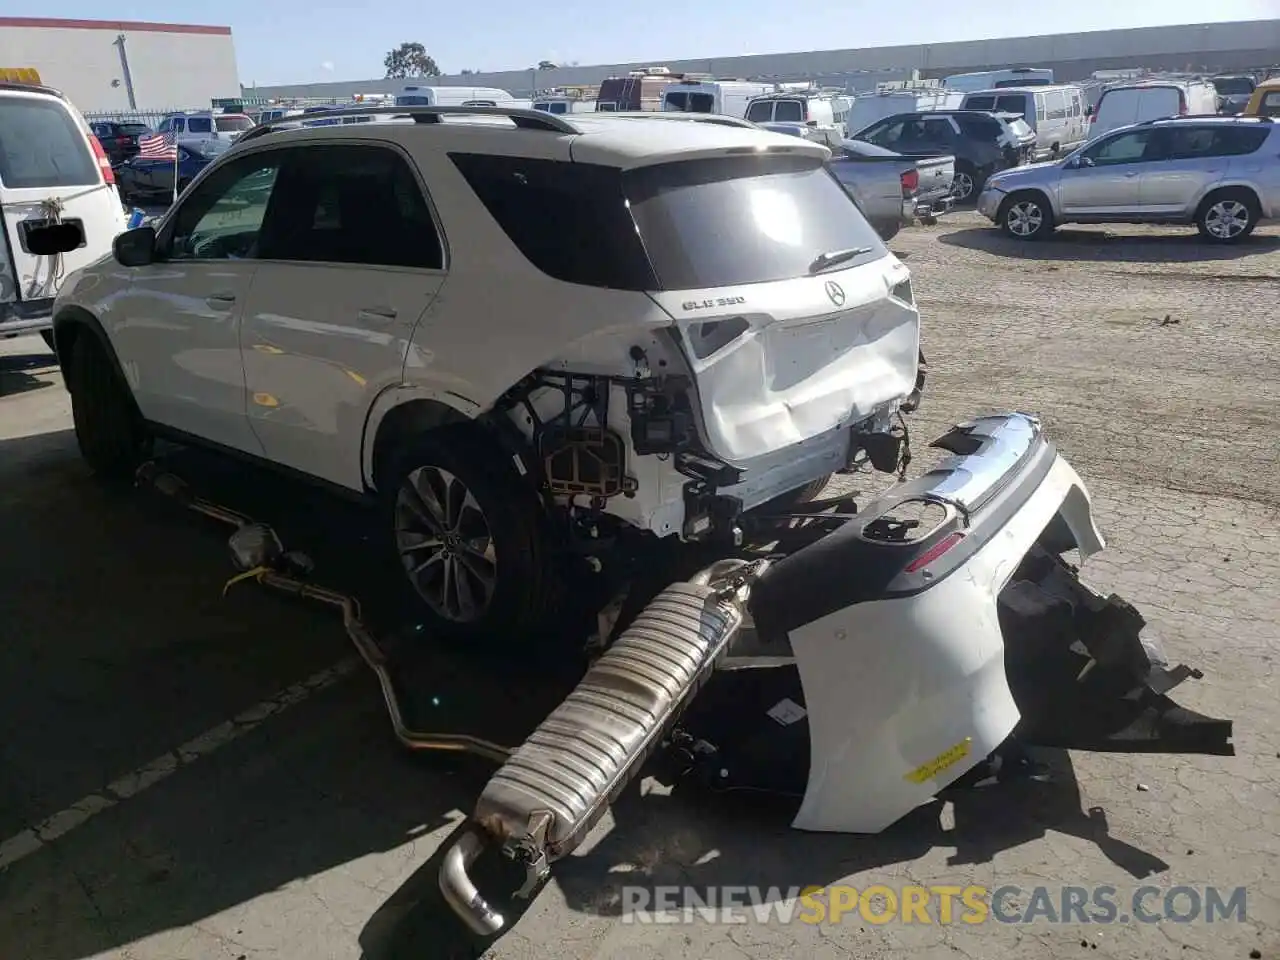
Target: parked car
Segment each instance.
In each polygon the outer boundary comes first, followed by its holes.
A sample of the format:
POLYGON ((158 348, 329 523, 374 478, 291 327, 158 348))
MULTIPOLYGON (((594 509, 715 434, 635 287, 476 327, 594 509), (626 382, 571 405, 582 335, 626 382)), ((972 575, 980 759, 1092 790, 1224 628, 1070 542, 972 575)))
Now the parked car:
POLYGON ((1213 85, 1207 80, 1161 79, 1111 85, 1104 90, 1096 108, 1090 117, 1090 137, 1095 137, 1124 126, 1145 121, 1185 115, 1216 115, 1218 111, 1218 95, 1213 85))
POLYGON ((856 199, 862 212, 885 241, 892 239, 904 225, 909 225, 917 218, 929 221, 949 211, 953 203, 954 157, 910 158, 866 142, 847 139, 833 155, 830 165, 838 180, 856 199))
POLYGON ((1228 75, 1214 77, 1212 83, 1219 98, 1219 113, 1233 115, 1241 113, 1247 106, 1257 85, 1253 77, 1248 75, 1228 75))
POLYGON ((1248 104, 1242 113, 1247 116, 1260 116, 1276 118, 1280 118, 1280 78, 1266 80, 1259 84, 1252 95, 1248 104))
POLYGON ((0 82, 0 338, 39 332, 51 343, 52 307, 65 275, 109 254, 114 238, 127 226, 107 153, 79 112, 62 94, 39 83, 38 74, 31 70, 32 82, 0 82))
POLYGON ((966 94, 960 109, 986 111, 1020 116, 1036 134, 1033 160, 1050 159, 1070 152, 1088 140, 1088 118, 1086 97, 1079 87, 1072 85, 1047 85, 1037 87, 993 89, 966 94))
POLYGON ((1246 238, 1261 220, 1280 216, 1280 125, 1267 118, 1189 117, 1145 122, 1103 135, 1061 161, 1007 171, 990 178, 978 202, 978 210, 1010 235, 1022 239, 1041 239, 1062 223, 1194 223, 1205 240, 1229 244, 1246 238))
POLYGON ((932 158, 944 155, 955 156, 952 194, 957 204, 972 202, 991 174, 1031 160, 1036 135, 1022 118, 988 112, 955 110, 915 112, 896 115, 880 121, 854 134, 851 139, 870 143, 910 158, 932 158))
MULTIPOLYGON (((173 197, 175 185, 175 162, 163 159, 144 158, 136 156, 116 169, 121 197, 127 203, 161 200, 166 203, 173 197)), ((180 195, 198 174, 218 155, 227 148, 216 145, 218 141, 210 141, 200 149, 190 146, 178 146, 177 175, 177 191, 180 195)))
POLYGON ((81 449, 93 470, 130 479, 149 436, 169 436, 250 457, 384 506, 374 523, 432 631, 481 643, 533 633, 553 607, 555 579, 594 557, 608 573, 619 550, 669 538, 735 540, 744 512, 807 493, 854 457, 896 471, 902 440, 892 424, 919 397, 919 317, 906 265, 891 254, 826 167, 830 151, 817 144, 732 124, 590 113, 558 118, 532 109, 409 107, 416 119, 339 127, 306 127, 299 119, 250 131, 206 170, 159 223, 120 235, 113 258, 70 276, 56 304, 55 328, 81 449))
POLYGON ((139 122, 113 121, 94 121, 89 124, 90 129, 102 145, 112 166, 117 166, 138 153, 138 138, 152 132, 147 124, 139 122))

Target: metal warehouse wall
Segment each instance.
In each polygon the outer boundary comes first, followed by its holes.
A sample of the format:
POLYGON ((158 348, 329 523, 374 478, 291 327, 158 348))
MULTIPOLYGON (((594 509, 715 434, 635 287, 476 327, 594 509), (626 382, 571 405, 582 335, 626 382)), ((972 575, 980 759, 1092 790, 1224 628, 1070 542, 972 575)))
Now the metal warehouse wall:
POLYGON ((77 21, 0 17, 0 65, 38 68, 44 82, 63 91, 84 112, 208 107, 212 98, 235 97, 241 94, 230 28, 126 22, 77 21), (129 69, 126 77, 120 37, 129 69), (129 94, 130 80, 136 103, 131 105, 129 94))
MULTIPOLYGON (((585 66, 541 72, 522 70, 436 78, 431 83, 499 87, 518 95, 558 85, 589 84, 649 65, 666 65, 673 71, 706 72, 721 76, 774 77, 782 80, 812 78, 870 87, 879 79, 897 78, 916 68, 927 77, 987 68, 1021 65, 1051 67, 1065 79, 1082 79, 1097 69, 1136 67, 1177 70, 1220 70, 1272 64, 1280 60, 1280 20, 1264 20, 932 44, 676 61, 657 59, 640 63, 585 66)), ((354 93, 395 92, 405 81, 365 80, 256 88, 245 95, 261 97, 347 97, 354 93)))

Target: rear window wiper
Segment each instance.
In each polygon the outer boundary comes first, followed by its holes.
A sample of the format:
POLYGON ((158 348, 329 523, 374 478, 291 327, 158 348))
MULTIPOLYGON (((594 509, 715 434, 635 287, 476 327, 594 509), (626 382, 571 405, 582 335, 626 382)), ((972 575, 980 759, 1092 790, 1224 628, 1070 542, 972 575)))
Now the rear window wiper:
POLYGON ((823 252, 809 264, 808 271, 810 275, 819 273, 829 268, 853 259, 859 256, 873 252, 873 247, 852 247, 823 252))

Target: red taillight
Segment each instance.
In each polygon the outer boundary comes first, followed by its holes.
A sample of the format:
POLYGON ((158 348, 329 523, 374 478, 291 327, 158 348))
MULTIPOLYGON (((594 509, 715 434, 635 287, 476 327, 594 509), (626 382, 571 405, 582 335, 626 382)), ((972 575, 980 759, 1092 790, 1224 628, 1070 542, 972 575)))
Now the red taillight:
POLYGON ((108 157, 103 148, 101 143, 97 137, 89 134, 89 138, 92 150, 103 176, 105 184, 115 184, 116 179, 108 157))
POLYGON ((949 534, 910 563, 905 569, 905 573, 915 573, 931 564, 961 542, 965 535, 962 531, 949 534))
POLYGON ((915 193, 919 187, 919 174, 917 170, 913 169, 903 172, 900 177, 902 192, 904 196, 909 196, 915 193))

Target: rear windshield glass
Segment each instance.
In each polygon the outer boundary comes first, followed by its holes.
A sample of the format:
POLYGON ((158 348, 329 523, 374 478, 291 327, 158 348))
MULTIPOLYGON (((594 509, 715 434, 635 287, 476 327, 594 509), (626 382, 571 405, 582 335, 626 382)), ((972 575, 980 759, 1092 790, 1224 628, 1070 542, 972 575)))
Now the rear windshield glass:
POLYGON ((1007 121, 1015 137, 1020 138, 1024 137, 1032 133, 1030 126, 1022 119, 1015 118, 1007 121))
POLYGON ((968 110, 1000 112, 1007 112, 1025 116, 1026 110, 1026 96, 1022 94, 1012 94, 1008 95, 972 95, 965 98, 963 109, 968 110))
POLYGON ((0 185, 15 189, 97 185, 102 178, 85 134, 61 102, 27 97, 0 97, 0 185))
POLYGON ((1121 124, 1173 116, 1179 112, 1181 101, 1179 89, 1171 87, 1149 87, 1145 88, 1121 88, 1104 92, 1097 109, 1098 116, 1112 118, 1121 124))
POLYGON ((661 287, 667 290, 699 289, 784 280, 808 275, 811 264, 823 253, 853 248, 867 250, 845 264, 851 266, 884 256, 887 250, 849 196, 823 164, 814 158, 776 155, 706 159, 630 170, 624 177, 624 187, 636 223, 661 287))
POLYGON ((139 123, 123 123, 119 125, 119 130, 121 134, 131 136, 144 135, 151 132, 149 127, 145 124, 139 123))
POLYGON ((225 132, 242 131, 250 129, 253 125, 249 118, 242 116, 220 116, 215 119, 216 129, 220 132, 225 132))
POLYGON ((1255 85, 1248 78, 1240 77, 1214 79, 1213 85, 1219 95, 1226 96, 1252 94, 1255 85))
POLYGON ((800 101, 788 100, 776 101, 773 119, 777 122, 801 122, 805 120, 805 107, 800 101))
POLYGON ((746 116, 746 119, 753 122, 767 122, 772 121, 773 101, 766 100, 764 101, 757 101, 750 103, 746 116))

